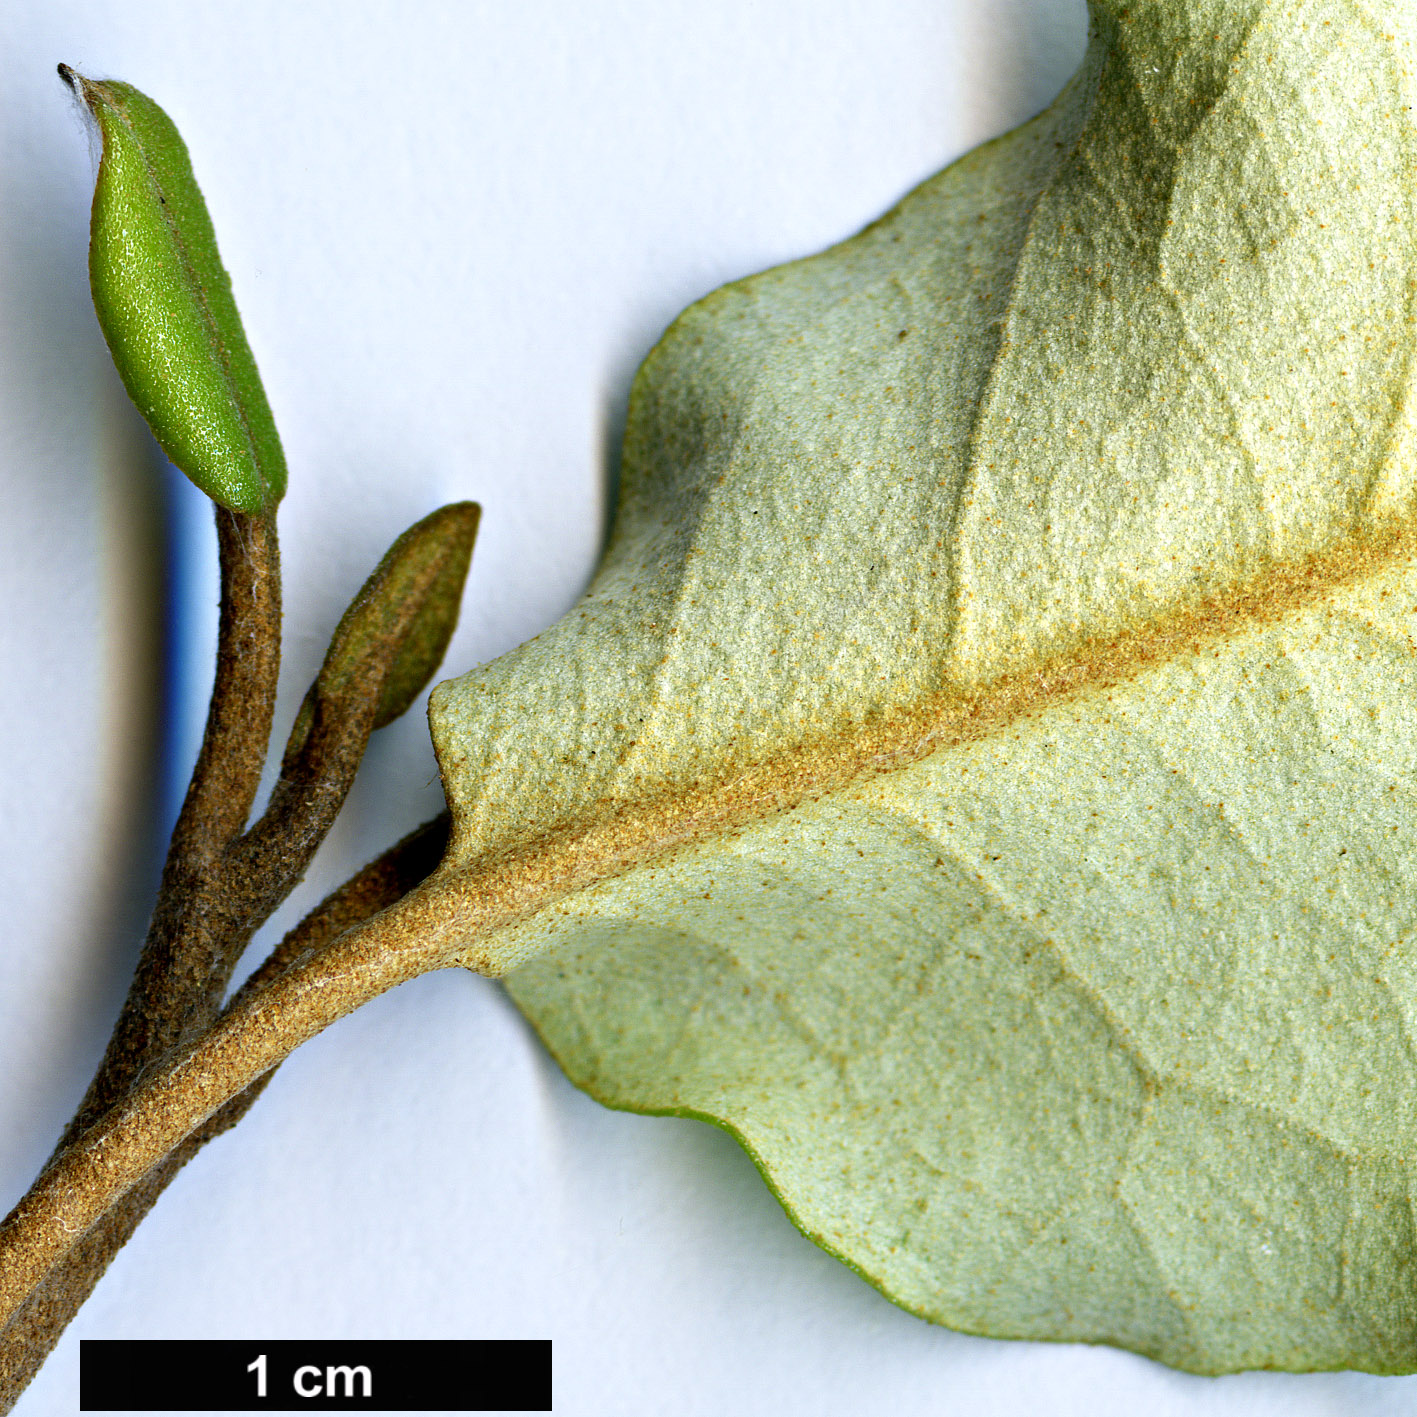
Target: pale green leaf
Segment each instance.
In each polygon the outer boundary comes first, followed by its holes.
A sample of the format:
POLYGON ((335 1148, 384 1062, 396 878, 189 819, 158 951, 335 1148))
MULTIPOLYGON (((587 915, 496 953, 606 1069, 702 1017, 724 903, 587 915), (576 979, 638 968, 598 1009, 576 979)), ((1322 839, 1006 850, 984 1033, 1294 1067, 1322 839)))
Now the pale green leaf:
POLYGON ((1048 113, 930 180, 884 220, 833 252, 727 287, 685 313, 645 363, 633 391, 621 507, 607 560, 580 606, 532 644, 434 692, 432 719, 456 832, 430 896, 467 915, 482 885, 498 881, 506 923, 465 943, 461 961, 500 974, 575 1081, 614 1106, 706 1116, 738 1134, 803 1229, 913 1311, 975 1333, 1114 1342, 1186 1368, 1417 1368, 1417 1249, 1411 1196, 1417 1124, 1417 538, 1414 533, 1414 15, 1410 5, 1095 2, 1084 68, 1048 113))

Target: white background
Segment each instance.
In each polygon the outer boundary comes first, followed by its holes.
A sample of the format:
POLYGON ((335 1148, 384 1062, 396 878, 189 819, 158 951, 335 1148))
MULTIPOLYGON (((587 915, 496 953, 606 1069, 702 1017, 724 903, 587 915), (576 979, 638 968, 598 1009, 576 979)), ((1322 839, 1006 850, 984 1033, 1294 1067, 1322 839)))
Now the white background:
MULTIPOLYGON (((1085 38, 1082 0, 523 0, 513 3, 194 3, 175 0, 12 0, 0 21, 0 867, 0 1179, 8 1206, 42 1162, 95 1064, 130 970, 156 868, 158 830, 190 758, 208 683, 214 588, 206 510, 167 474, 111 370, 88 300, 85 255, 93 154, 54 64, 132 81, 165 105, 187 138, 290 459, 291 489, 282 511, 288 629, 282 734, 344 603, 396 532, 440 503, 471 496, 484 504, 483 529, 449 673, 510 649, 567 609, 591 573, 607 526, 617 441, 631 372, 678 309, 722 282, 844 238, 945 162, 1043 107, 1075 66, 1085 38)), ((451 972, 406 985, 300 1050, 247 1120, 188 1167, 114 1266, 18 1410, 24 1416, 76 1412, 79 1337, 551 1337, 558 1414, 1116 1415, 1394 1414, 1417 1406, 1417 1379, 1259 1375, 1197 1380, 1121 1352, 962 1338, 907 1316, 796 1234, 734 1143, 703 1124, 609 1114, 569 1087, 494 984, 451 972)), ((426 729, 419 709, 379 736, 343 821, 297 899, 262 937, 266 945, 329 887, 441 805, 426 729)))

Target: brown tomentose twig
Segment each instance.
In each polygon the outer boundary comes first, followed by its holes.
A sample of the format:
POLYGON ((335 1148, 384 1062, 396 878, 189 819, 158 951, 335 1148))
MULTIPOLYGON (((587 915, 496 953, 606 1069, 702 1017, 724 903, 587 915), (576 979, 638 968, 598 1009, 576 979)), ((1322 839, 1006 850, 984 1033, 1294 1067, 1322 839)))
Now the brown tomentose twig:
MULTIPOLYGON (((13 1214, 31 1216, 54 1176, 64 1176, 88 1145, 165 1066, 227 1025, 220 1017, 234 968, 253 935, 300 880, 347 797, 374 726, 401 713, 433 670, 452 631, 479 514, 472 504, 457 504, 430 515, 398 539, 342 619, 324 666, 305 700, 265 812, 247 827, 270 741, 280 650, 279 559, 273 517, 217 510, 222 600, 215 683, 204 740, 171 844, 152 921, 124 1007, 96 1076, 47 1167, 13 1214)), ((24 1295, 0 1331, 0 1407, 8 1411, 123 1243, 189 1156, 244 1115, 284 1053, 276 1053, 259 1075, 247 1076, 195 1130, 189 1126, 121 1192, 109 1192, 77 1237, 58 1219, 48 1269, 27 1275, 24 1295)), ((226 1008, 236 1015, 343 933, 386 908, 428 874, 447 839, 447 818, 439 818, 362 871, 287 937, 226 1008)))
POLYGON ((240 933, 241 921, 233 920, 226 901, 224 859, 229 846, 243 831, 257 792, 269 742, 279 668, 281 600, 278 546, 273 518, 240 514, 216 507, 221 582, 221 600, 215 681, 203 742, 171 841, 150 928, 122 1011, 98 1071, 60 1144, 61 1149, 123 1095, 147 1065, 193 1036, 216 1016, 230 980, 215 965, 232 952, 231 934, 240 933))
MULTIPOLYGON (((0 1333, 0 1411, 9 1412, 116 1255, 181 1168, 203 1145, 241 1120, 273 1074, 272 1069, 261 1076, 160 1162, 83 1236, 79 1244, 49 1272, 0 1333)), ((450 820, 445 812, 418 829, 346 881, 291 930, 231 1000, 233 1008, 274 979, 296 960, 324 947, 341 934, 395 903, 429 874, 445 851, 450 820)))

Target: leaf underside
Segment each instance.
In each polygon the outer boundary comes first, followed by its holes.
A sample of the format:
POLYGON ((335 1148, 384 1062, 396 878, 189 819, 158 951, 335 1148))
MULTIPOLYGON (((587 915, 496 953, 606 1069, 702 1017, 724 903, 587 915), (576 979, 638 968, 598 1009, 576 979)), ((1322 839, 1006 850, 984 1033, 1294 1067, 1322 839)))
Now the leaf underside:
POLYGON ((632 862, 477 944, 467 962, 499 974, 574 1081, 614 1107, 708 1117, 739 1135, 801 1228, 915 1313, 972 1333, 1114 1343, 1189 1369, 1417 1369, 1417 1250, 1411 1193, 1417 1142, 1417 622, 1416 443, 1409 416, 1415 287, 1413 19, 1400 4, 1095 4, 1084 68, 1046 114, 946 169, 853 242, 721 290, 684 314, 646 362, 633 391, 619 522, 606 562, 580 606, 534 643, 435 691, 431 720, 456 825, 444 881, 548 839, 682 804, 685 821, 632 862))

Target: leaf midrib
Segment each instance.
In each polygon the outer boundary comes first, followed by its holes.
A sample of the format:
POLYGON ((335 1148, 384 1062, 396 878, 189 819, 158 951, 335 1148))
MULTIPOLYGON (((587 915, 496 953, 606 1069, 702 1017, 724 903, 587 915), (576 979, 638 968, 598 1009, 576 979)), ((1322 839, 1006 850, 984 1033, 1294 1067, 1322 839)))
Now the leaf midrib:
POLYGON ((615 808, 602 818, 588 815, 459 865, 456 844, 441 869, 391 911, 390 926, 417 945, 430 968, 458 965, 497 977, 523 961, 499 961, 487 937, 527 919, 575 892, 664 856, 791 810, 801 803, 837 793, 868 777, 908 767, 937 751, 997 735, 1045 710, 1100 693, 1152 670, 1311 611, 1340 590, 1359 584, 1417 555, 1417 521, 1395 521, 1291 564, 1275 567, 1210 598, 968 689, 944 690, 862 725, 853 734, 815 740, 781 752, 750 768, 687 790, 671 788, 615 808))

